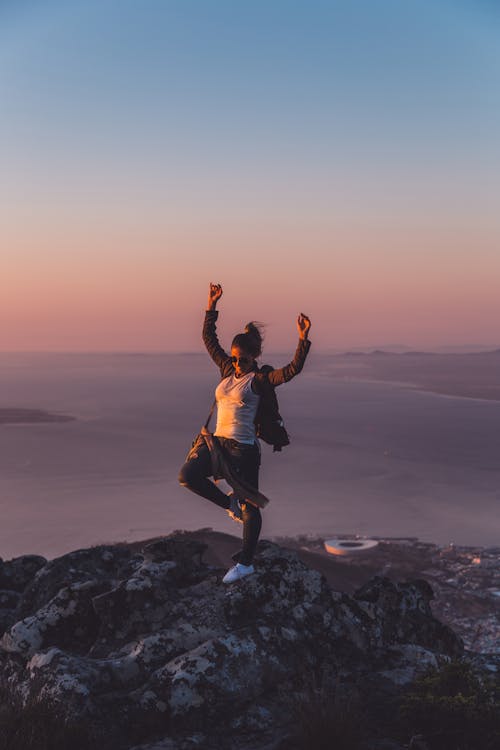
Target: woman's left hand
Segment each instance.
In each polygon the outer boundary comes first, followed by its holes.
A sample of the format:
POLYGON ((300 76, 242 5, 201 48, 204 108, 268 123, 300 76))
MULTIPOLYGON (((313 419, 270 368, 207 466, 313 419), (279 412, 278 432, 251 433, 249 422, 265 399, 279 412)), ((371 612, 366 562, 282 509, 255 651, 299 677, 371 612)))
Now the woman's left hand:
POLYGON ((309 331, 311 326, 311 322, 307 315, 300 313, 297 320, 297 326, 299 334, 299 338, 303 340, 307 340, 309 331))

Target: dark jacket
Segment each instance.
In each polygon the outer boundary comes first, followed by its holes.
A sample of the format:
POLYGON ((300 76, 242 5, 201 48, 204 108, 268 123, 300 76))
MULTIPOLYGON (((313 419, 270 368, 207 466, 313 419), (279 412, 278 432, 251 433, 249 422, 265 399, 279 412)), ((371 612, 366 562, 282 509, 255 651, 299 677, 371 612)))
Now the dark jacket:
MULTIPOLYGON (((302 370, 303 366, 311 345, 310 341, 300 339, 293 360, 282 368, 275 369, 267 364, 256 370, 253 383, 255 392, 261 396, 255 420, 256 430, 256 436, 273 445, 273 451, 279 451, 284 446, 290 443, 280 415, 275 391, 275 387, 289 381, 302 370)), ((206 312, 203 330, 203 340, 208 352, 215 363, 219 367, 222 380, 234 373, 234 366, 230 356, 224 350, 219 343, 216 331, 216 323, 218 315, 218 310, 206 312)))

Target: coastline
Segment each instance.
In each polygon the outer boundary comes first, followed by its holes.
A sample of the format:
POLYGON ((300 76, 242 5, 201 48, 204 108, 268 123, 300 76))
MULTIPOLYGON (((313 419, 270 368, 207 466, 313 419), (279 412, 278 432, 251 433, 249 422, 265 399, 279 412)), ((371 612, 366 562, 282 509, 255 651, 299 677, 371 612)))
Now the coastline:
POLYGON ((327 376, 337 383, 361 383, 383 385, 391 386, 419 393, 430 394, 447 398, 454 399, 469 400, 479 402, 492 402, 500 403, 500 385, 498 389, 498 395, 494 396, 482 395, 475 395, 471 392, 466 392, 445 388, 441 389, 434 385, 427 385, 403 380, 363 377, 359 376, 346 376, 338 377, 329 373, 327 376))
POLYGON ((76 420, 76 417, 64 414, 48 412, 42 409, 22 408, 0 408, 0 425, 29 424, 52 423, 64 423, 76 420))

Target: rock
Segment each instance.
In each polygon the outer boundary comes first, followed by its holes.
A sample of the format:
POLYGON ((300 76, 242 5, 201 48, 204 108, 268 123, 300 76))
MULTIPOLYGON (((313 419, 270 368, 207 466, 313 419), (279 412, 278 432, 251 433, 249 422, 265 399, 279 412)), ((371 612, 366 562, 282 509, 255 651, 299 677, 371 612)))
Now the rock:
POLYGON ((374 646, 389 644, 393 642, 417 644, 450 656, 460 656, 463 652, 463 643, 450 628, 444 625, 433 616, 430 604, 433 594, 431 587, 425 580, 419 580, 403 583, 395 583, 386 578, 376 577, 355 592, 354 597, 373 621, 372 636, 374 646))
POLYGON ((319 573, 308 568, 300 561, 295 553, 268 542, 263 544, 259 562, 258 576, 252 576, 247 579, 245 587, 229 587, 225 599, 225 613, 228 625, 234 629, 259 621, 274 622, 275 618, 286 619, 291 628, 296 624, 305 629, 306 624, 313 628, 313 621, 319 620, 318 625, 320 629, 333 627, 332 594, 325 580, 319 573))
POLYGON ((166 560, 175 560, 178 564, 180 568, 188 569, 192 572, 198 569, 203 565, 202 560, 202 556, 207 547, 204 543, 176 536, 172 538, 167 538, 159 540, 145 546, 143 552, 145 561, 158 562, 162 562, 166 560))
POLYGON ((384 657, 385 667, 379 671, 380 676, 386 678, 399 687, 404 686, 412 682, 418 674, 429 668, 436 668, 440 666, 442 662, 446 657, 440 656, 429 650, 413 644, 404 644, 400 646, 395 646, 384 651, 384 657))
POLYGON ((409 745, 409 750, 429 750, 429 746, 422 735, 414 735, 411 739, 409 745))
POLYGON ((16 611, 13 609, 0 609, 0 636, 15 623, 17 619, 16 615, 16 611))
POLYGON ((0 560, 0 589, 4 589, 18 592, 22 592, 35 575, 47 562, 45 558, 35 555, 24 555, 5 562, 0 560))
POLYGON ((193 714, 200 713, 205 717, 214 718, 228 705, 232 705, 232 715, 241 711, 245 705, 303 670, 313 669, 319 665, 320 652, 314 653, 305 647, 300 633, 293 629, 273 628, 262 625, 258 627, 250 627, 206 641, 196 648, 170 661, 163 667, 156 671, 137 699, 148 713, 167 713, 178 726, 190 725, 193 714))
POLYGON ((302 563, 295 552, 270 543, 261 543, 255 574, 228 587, 221 583, 222 572, 203 563, 204 546, 184 532, 147 545, 139 554, 126 545, 102 546, 70 553, 37 568, 23 590, 7 589, 4 602, 14 607, 4 610, 6 631, 0 642, 0 685, 24 701, 41 697, 62 708, 71 716, 99 726, 116 748, 140 747, 144 750, 182 750, 223 747, 245 750, 278 746, 277 736, 294 719, 287 696, 303 684, 305 675, 318 674, 326 667, 332 674, 395 692, 419 671, 461 652, 460 639, 433 617, 428 605, 433 593, 425 582, 396 583, 378 577, 352 595, 332 591, 322 576, 302 563), (208 725, 212 736, 203 733, 208 725))
POLYGON ((31 614, 53 599, 60 590, 71 585, 90 581, 105 581, 110 589, 114 582, 131 573, 138 561, 143 561, 141 556, 135 558, 130 549, 123 545, 103 545, 69 553, 48 562, 40 568, 23 593, 20 605, 20 613, 21 617, 31 614))
POLYGON ((15 610, 19 603, 21 596, 19 592, 11 590, 0 590, 0 608, 4 609, 8 609, 15 610))
POLYGON ((30 616, 19 621, 5 633, 0 641, 0 646, 4 652, 19 654, 27 658, 40 651, 57 644, 60 648, 68 648, 77 653, 85 652, 94 641, 99 627, 99 621, 93 608, 92 598, 106 585, 91 580, 81 583, 77 583, 60 590, 53 599, 30 616))

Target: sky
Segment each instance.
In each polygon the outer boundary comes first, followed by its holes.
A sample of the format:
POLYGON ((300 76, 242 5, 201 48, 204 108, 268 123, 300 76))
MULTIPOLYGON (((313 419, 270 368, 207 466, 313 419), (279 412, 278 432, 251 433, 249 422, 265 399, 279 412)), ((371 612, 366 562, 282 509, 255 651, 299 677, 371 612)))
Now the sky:
POLYGON ((219 329, 224 344, 252 318, 267 323, 266 346, 275 352, 294 348, 298 312, 311 316, 311 337, 318 351, 397 344, 428 348, 449 345, 499 345, 500 210, 500 5, 494 0, 223 0, 0 0, 0 351, 201 351, 200 329, 209 281, 223 284, 219 329))

